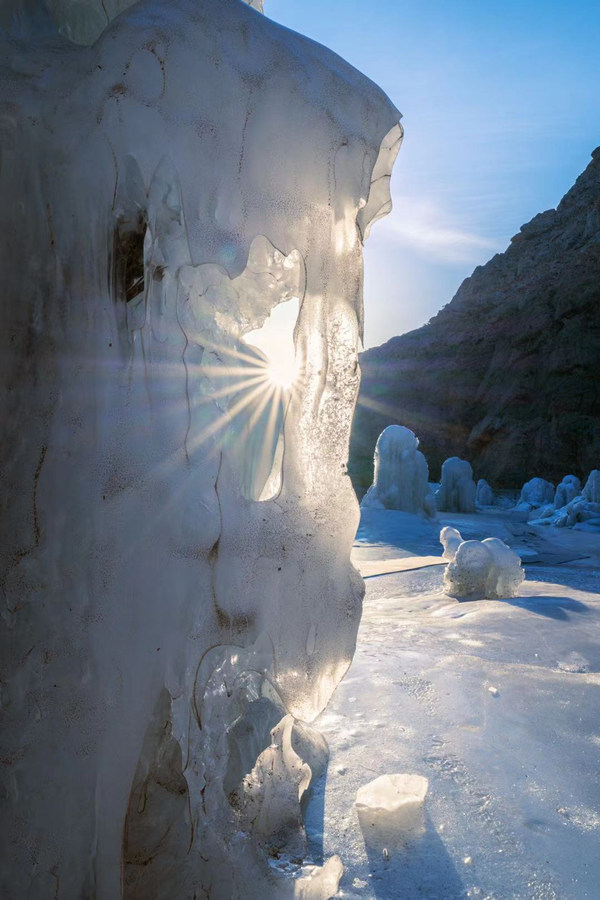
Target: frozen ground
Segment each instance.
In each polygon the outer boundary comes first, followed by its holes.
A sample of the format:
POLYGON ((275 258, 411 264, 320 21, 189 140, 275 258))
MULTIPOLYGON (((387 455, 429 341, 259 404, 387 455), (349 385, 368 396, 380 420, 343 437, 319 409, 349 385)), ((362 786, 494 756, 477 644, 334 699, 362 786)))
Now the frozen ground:
POLYGON ((329 771, 310 797, 307 815, 314 855, 339 853, 347 868, 337 897, 388 900, 454 900, 459 897, 496 900, 576 900, 600 896, 600 536, 555 529, 532 528, 512 514, 440 515, 436 524, 397 511, 364 511, 353 556, 368 581, 357 651, 351 668, 317 725, 331 744, 329 771), (441 553, 439 530, 446 523, 458 527, 464 538, 500 537, 522 555, 527 574, 517 599, 460 603, 443 595, 443 565, 425 565, 441 553), (364 837, 353 805, 358 788, 385 773, 415 773, 429 778, 425 835, 404 847, 390 833, 364 837))

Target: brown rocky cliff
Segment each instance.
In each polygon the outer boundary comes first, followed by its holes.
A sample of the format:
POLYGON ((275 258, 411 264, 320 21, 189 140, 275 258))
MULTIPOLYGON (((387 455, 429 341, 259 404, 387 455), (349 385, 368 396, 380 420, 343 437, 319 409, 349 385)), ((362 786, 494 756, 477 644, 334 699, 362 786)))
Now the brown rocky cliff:
POLYGON ((410 427, 420 439, 434 479, 444 459, 457 454, 472 461, 476 478, 484 477, 497 487, 520 487, 525 480, 537 475, 557 482, 568 472, 583 477, 600 465, 600 147, 592 155, 592 161, 555 210, 543 212, 524 225, 504 253, 495 256, 463 282, 453 300, 426 325, 361 354, 362 384, 352 437, 349 468, 356 487, 361 491, 371 483, 373 451, 378 434, 386 425, 397 423, 410 427))

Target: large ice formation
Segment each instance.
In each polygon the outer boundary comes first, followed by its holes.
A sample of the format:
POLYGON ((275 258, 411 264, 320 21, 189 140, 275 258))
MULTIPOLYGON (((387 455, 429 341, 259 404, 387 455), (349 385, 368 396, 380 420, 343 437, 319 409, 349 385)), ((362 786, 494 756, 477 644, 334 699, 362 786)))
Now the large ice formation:
POLYGON ((491 487, 485 479, 479 479, 476 486, 476 507, 492 506, 494 503, 494 495, 491 487))
POLYGON ((561 483, 557 486, 554 498, 554 508, 559 509, 565 506, 581 493, 581 482, 575 475, 567 475, 562 479, 561 483))
POLYGON ((420 512, 432 516, 435 512, 434 499, 429 487, 429 471, 425 456, 418 450, 419 440, 410 429, 399 425, 389 425, 380 435, 377 441, 374 454, 374 482, 360 504, 364 507, 387 508, 415 514, 420 512))
POLYGON ((498 538, 487 538, 482 541, 473 540, 461 541, 459 532, 455 529, 443 528, 440 537, 440 541, 444 547, 444 557, 450 559, 444 574, 444 590, 450 596, 462 600, 499 599, 515 597, 524 578, 520 557, 498 538))
POLYGON ((476 488, 470 463, 457 457, 448 458, 443 464, 441 472, 441 483, 435 497, 437 507, 440 511, 470 513, 474 513, 476 509, 476 488))
POLYGON ((288 880, 266 863, 269 852, 304 849, 299 797, 324 750, 316 736, 289 716, 311 720, 323 708, 353 657, 363 584, 348 560, 359 512, 346 469, 349 433, 359 380, 357 350, 362 328, 362 245, 372 222, 390 209, 389 176, 401 138, 398 112, 378 88, 335 55, 234 0, 86 0, 78 4, 50 0, 60 31, 41 2, 11 3, 3 10, 1 139, 2 407, 3 502, 1 571, 4 587, 2 663, 2 832, 5 849, 0 896, 37 899, 94 896, 101 900, 211 896, 211 900, 322 899, 335 892, 341 871, 339 859, 288 880), (295 297, 301 301, 294 339, 298 379, 284 392, 269 377, 269 360, 243 336, 262 326, 274 307, 295 297))
POLYGON ((516 510, 527 511, 541 507, 547 504, 553 504, 555 495, 555 485, 539 477, 534 477, 523 485, 519 499, 516 506, 516 510))

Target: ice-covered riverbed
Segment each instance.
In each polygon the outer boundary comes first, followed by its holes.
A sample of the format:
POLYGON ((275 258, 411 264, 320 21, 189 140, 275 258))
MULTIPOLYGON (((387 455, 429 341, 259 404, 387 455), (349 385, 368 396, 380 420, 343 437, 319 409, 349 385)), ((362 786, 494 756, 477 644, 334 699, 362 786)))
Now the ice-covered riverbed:
POLYGON ((401 513, 369 511, 363 517, 353 556, 366 575, 390 567, 389 560, 398 560, 398 573, 370 574, 356 653, 351 669, 317 724, 330 743, 331 755, 327 777, 313 793, 307 814, 315 853, 339 854, 347 867, 338 897, 386 900, 453 900, 458 897, 497 900, 572 900, 600 898, 600 537, 555 530, 533 529, 505 514, 485 516, 444 515, 434 524, 401 513), (412 558, 442 554, 436 537, 444 524, 456 525, 466 537, 500 536, 523 555, 527 577, 517 599, 459 603, 443 595, 443 566, 412 558), (358 788, 384 773, 415 773, 429 778, 424 835, 405 847, 391 834, 363 835, 353 804, 358 788))

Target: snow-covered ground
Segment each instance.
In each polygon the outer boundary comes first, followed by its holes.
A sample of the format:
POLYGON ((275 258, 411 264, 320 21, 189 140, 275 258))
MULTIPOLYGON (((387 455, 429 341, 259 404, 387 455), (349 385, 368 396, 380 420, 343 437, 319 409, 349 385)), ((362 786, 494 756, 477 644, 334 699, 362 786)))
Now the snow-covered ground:
POLYGON ((559 529, 529 527, 523 517, 503 511, 472 515, 446 514, 431 522, 396 511, 364 510, 353 558, 368 580, 363 616, 353 665, 317 724, 331 746, 328 775, 313 789, 306 814, 314 855, 338 853, 347 867, 337 897, 385 900, 452 900, 457 897, 499 900, 576 900, 600 896, 600 536, 559 529), (499 537, 521 554, 527 574, 517 599, 459 603, 442 593, 443 565, 426 565, 443 551, 437 540, 442 525, 455 525, 465 538, 499 537), (354 805, 357 789, 385 773, 413 773, 430 779, 425 805, 425 833, 405 846, 390 832, 363 834, 354 805))

